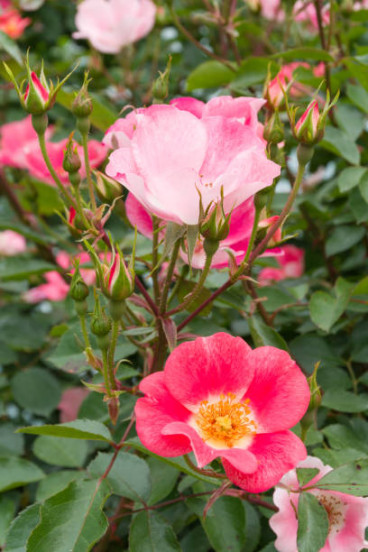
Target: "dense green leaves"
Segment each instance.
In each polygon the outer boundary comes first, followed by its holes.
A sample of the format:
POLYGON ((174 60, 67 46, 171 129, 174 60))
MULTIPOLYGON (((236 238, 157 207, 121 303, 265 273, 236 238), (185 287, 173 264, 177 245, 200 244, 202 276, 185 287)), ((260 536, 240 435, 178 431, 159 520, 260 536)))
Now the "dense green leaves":
POLYGON ((21 512, 11 525, 6 538, 6 544, 4 552, 27 552, 26 549, 27 541, 30 534, 40 521, 40 504, 34 504, 21 512))
POLYGON ((180 552, 180 547, 172 528, 166 520, 156 512, 147 510, 136 515, 131 525, 129 538, 130 552, 180 552))
POLYGON ((44 477, 43 471, 35 464, 27 460, 21 458, 5 457, 0 457, 0 492, 22 486, 32 482, 38 481, 44 477))
POLYGON ((31 368, 23 372, 19 372, 12 380, 12 389, 15 400, 23 407, 39 415, 48 415, 56 408, 59 403, 61 396, 61 390, 57 379, 51 373, 39 368, 31 368))
POLYGON ((44 435, 40 435, 35 441, 33 447, 34 454, 42 461, 52 465, 66 467, 80 467, 84 464, 88 451, 87 443, 83 440, 67 439, 58 439, 60 438, 44 435))

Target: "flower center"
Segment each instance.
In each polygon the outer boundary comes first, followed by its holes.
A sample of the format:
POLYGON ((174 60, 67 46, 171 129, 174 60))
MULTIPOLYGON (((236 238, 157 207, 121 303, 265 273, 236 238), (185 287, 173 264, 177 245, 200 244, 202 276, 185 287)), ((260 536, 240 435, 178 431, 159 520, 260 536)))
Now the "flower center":
POLYGON ((251 410, 248 405, 249 399, 242 402, 237 401, 236 397, 232 392, 225 395, 220 395, 218 402, 212 403, 206 400, 201 401, 195 421, 197 427, 200 431, 202 438, 206 441, 210 440, 223 442, 227 448, 231 448, 241 439, 246 436, 251 436, 255 435, 257 427, 255 422, 251 417, 251 410))

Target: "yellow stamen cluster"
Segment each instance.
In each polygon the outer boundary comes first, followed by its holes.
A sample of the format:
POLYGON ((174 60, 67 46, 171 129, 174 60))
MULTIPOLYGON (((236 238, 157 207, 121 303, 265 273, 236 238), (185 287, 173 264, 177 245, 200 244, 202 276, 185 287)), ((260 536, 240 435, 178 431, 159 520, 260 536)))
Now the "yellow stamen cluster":
POLYGON ((240 403, 232 392, 226 395, 220 395, 219 401, 215 403, 211 403, 207 400, 201 401, 198 413, 196 417, 196 424, 201 433, 202 437, 205 441, 212 440, 223 442, 225 446, 231 448, 241 439, 246 436, 251 436, 255 434, 256 430, 256 425, 254 421, 250 419, 251 410, 248 405, 249 399, 240 403))

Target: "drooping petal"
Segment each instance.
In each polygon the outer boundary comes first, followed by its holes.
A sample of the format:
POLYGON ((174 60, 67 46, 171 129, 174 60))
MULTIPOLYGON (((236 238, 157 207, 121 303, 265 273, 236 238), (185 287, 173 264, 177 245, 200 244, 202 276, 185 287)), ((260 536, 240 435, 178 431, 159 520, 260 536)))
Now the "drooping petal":
POLYGON ((288 353, 273 347, 268 346, 255 349, 249 357, 248 364, 255 375, 246 393, 246 397, 250 400, 250 404, 258 423, 258 432, 266 433, 288 429, 294 426, 306 412, 309 404, 310 394, 307 381, 300 369, 292 359, 288 353))
POLYGON ((136 419, 136 427, 137 433, 142 443, 150 450, 161 456, 171 457, 189 453, 192 449, 189 439, 182 435, 163 435, 163 429, 170 423, 179 421, 186 422, 192 414, 173 398, 165 386, 163 372, 158 372, 143 379, 140 385, 140 390, 147 395, 138 400, 135 407, 136 419))
POLYGON ((258 462, 258 469, 253 473, 248 475, 236 469, 224 458, 223 463, 226 474, 231 481, 248 492, 257 493, 266 491, 276 484, 286 472, 295 467, 298 463, 306 457, 306 450, 304 445, 300 439, 290 431, 285 431, 276 433, 256 435, 248 451, 256 457, 258 462))
POLYGON ((145 236, 152 239, 153 233, 153 226, 152 219, 149 213, 143 206, 135 197, 132 193, 129 193, 125 202, 126 214, 129 221, 134 228, 136 226, 138 231, 145 236))
POLYGON ((200 402, 213 397, 218 397, 222 394, 233 393, 240 397, 248 387, 254 376, 254 364, 248 366, 248 360, 251 349, 241 338, 236 338, 224 333, 218 333, 210 337, 198 338, 193 342, 181 343, 170 355, 165 366, 165 382, 171 394, 182 404, 190 410, 196 411, 200 402))

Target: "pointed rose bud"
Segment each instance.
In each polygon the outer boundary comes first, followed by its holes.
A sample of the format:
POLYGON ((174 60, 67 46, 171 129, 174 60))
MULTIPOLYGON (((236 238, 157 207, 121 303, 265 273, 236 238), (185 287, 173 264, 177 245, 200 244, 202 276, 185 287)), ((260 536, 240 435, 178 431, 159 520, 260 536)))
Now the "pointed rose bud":
POLYGON ((302 143, 309 145, 313 145, 322 139, 324 132, 324 126, 321 125, 321 116, 317 100, 313 100, 309 105, 306 110, 295 125, 293 130, 295 138, 302 143))
MULTIPOLYGON (((276 215, 271 217, 261 220, 258 225, 258 231, 262 231, 265 236, 269 229, 279 218, 280 217, 276 215)), ((270 240, 267 246, 271 248, 275 246, 281 242, 282 240, 282 231, 281 227, 277 229, 275 233, 270 240)))
POLYGON ((73 140, 73 134, 72 132, 65 147, 63 162, 63 169, 71 175, 77 173, 81 167, 81 160, 78 153, 76 144, 73 140))
POLYGON ((115 180, 107 176, 99 171, 92 171, 96 179, 95 187, 97 195, 102 202, 109 204, 113 203, 114 200, 123 195, 123 190, 122 185, 115 180))
POLYGON ((159 102, 163 101, 168 96, 169 92, 169 79, 171 67, 171 61, 172 59, 170 55, 165 71, 163 73, 159 72, 159 76, 154 82, 152 88, 152 94, 155 99, 159 102))
POLYGON ((101 307, 99 299, 97 294, 95 292, 95 307, 91 323, 91 331, 96 337, 98 346, 101 350, 105 350, 109 348, 110 342, 109 334, 111 330, 112 326, 112 322, 110 318, 106 315, 105 310, 101 307))
POLYGON ((115 302, 121 302, 132 294, 134 290, 134 279, 135 275, 132 267, 127 267, 120 249, 116 246, 113 251, 112 261, 109 266, 102 264, 103 277, 102 286, 102 290, 105 296, 115 302))
POLYGON ((70 289, 70 295, 74 301, 78 302, 82 302, 87 298, 89 294, 89 290, 80 273, 79 268, 79 263, 77 260, 75 263, 75 270, 72 279, 70 289))
POLYGON ((93 105, 92 100, 88 93, 88 85, 90 81, 88 78, 88 72, 86 72, 84 76, 84 81, 82 86, 75 98, 72 105, 72 113, 78 118, 89 117, 93 110, 93 105))
POLYGON ((42 77, 41 78, 43 82, 39 79, 34 71, 30 71, 28 77, 28 83, 23 98, 23 105, 27 112, 36 115, 44 113, 51 107, 50 103, 50 89, 47 83, 42 69, 41 73, 42 77))
POLYGON ((278 144, 284 140, 284 127, 280 119, 279 112, 275 111, 265 124, 264 129, 263 136, 266 141, 272 144, 278 144))
POLYGON ((204 238, 219 242, 223 240, 228 236, 230 229, 230 224, 231 212, 226 216, 221 203, 216 203, 212 208, 208 209, 206 214, 200 225, 200 233, 204 238))

